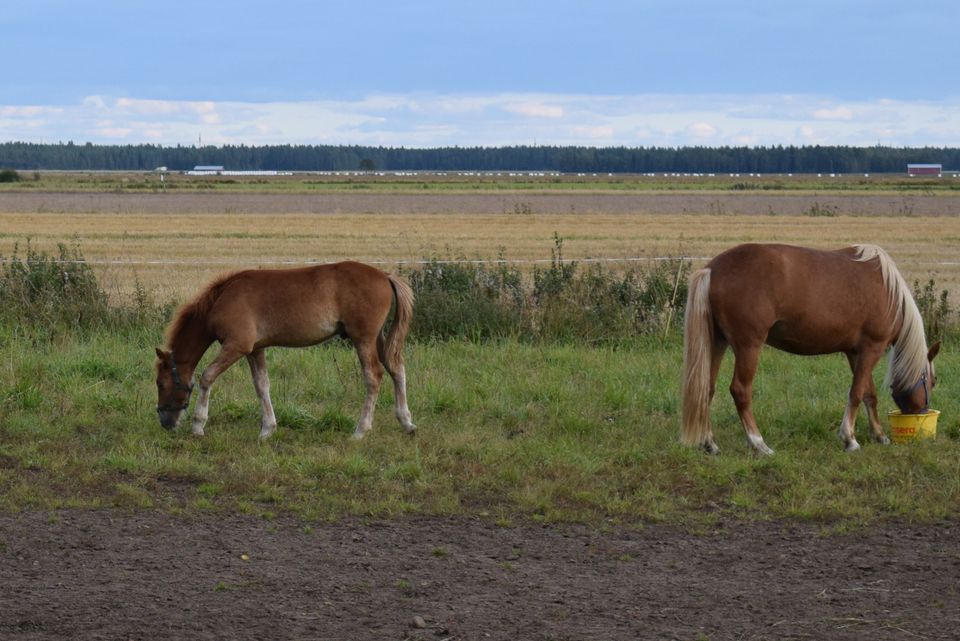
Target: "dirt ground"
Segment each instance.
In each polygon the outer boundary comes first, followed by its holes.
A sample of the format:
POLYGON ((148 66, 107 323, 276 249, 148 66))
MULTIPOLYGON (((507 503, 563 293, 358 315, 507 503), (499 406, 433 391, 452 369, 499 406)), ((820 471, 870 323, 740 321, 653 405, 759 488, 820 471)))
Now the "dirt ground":
POLYGON ((69 512, 0 515, 0 639, 409 639, 413 640, 520 639, 710 639, 960 639, 960 521, 926 525, 889 524, 854 533, 829 534, 812 524, 730 522, 696 534, 661 525, 600 530, 576 526, 498 525, 466 518, 419 518, 379 522, 308 523, 285 517, 269 520, 237 516, 178 517, 158 512, 69 512))

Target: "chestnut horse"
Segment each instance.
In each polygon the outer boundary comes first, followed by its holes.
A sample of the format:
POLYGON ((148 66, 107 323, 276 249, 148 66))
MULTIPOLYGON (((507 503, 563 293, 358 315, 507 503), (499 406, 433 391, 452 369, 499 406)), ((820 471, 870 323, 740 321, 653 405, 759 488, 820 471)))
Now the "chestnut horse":
POLYGON ((163 428, 172 429, 189 403, 196 366, 214 340, 221 344, 219 352, 199 377, 200 391, 192 422, 192 433, 202 436, 208 413, 210 389, 216 378, 243 356, 247 359, 262 409, 260 440, 270 437, 277 425, 269 393, 269 385, 264 348, 272 346, 301 347, 317 344, 335 336, 347 337, 353 343, 361 365, 366 387, 366 396, 353 438, 360 438, 372 428, 373 411, 385 367, 394 382, 396 418, 408 433, 416 431, 407 405, 405 374, 402 349, 411 322, 414 298, 411 288, 401 279, 359 262, 340 263, 291 269, 246 270, 224 275, 212 281, 190 302, 179 308, 166 333, 166 350, 157 349, 158 417, 163 428), (394 297, 396 301, 394 320, 384 342, 382 334, 394 297))
POLYGON ((904 413, 921 413, 927 409, 935 378, 932 361, 940 348, 937 342, 928 351, 921 316, 904 279, 886 252, 873 245, 857 245, 832 252, 778 244, 744 244, 723 252, 691 277, 685 318, 682 396, 682 439, 685 444, 703 446, 710 454, 718 451, 713 435, 709 411, 723 354, 729 345, 735 356, 734 375, 730 390, 750 446, 763 455, 774 453, 763 441, 751 409, 752 385, 764 343, 793 354, 810 355, 843 352, 854 375, 839 433, 847 451, 860 449, 853 430, 861 401, 865 404, 874 441, 889 443, 877 414, 877 397, 871 371, 892 344, 886 383, 890 385, 894 400, 904 413))

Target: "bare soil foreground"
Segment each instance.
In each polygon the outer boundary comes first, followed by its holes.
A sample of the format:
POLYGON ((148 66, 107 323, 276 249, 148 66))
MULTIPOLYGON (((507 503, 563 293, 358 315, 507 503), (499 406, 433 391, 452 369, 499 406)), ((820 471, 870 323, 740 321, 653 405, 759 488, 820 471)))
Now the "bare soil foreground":
POLYGON ((378 194, 347 193, 321 194, 179 193, 114 193, 10 192, 0 194, 0 211, 7 213, 34 213, 215 214, 368 214, 487 214, 524 212, 542 214, 598 213, 613 214, 644 213, 675 214, 808 215, 897 216, 936 216, 960 214, 960 196, 886 193, 856 194, 819 193, 795 194, 746 194, 738 192, 621 194, 615 193, 553 193, 509 191, 503 193, 491 192, 431 194, 384 193, 378 194))
POLYGON ((176 517, 160 512, 70 512, 0 515, 0 638, 7 639, 610 639, 871 639, 958 639, 960 629, 960 521, 921 526, 889 523, 856 533, 826 534, 813 524, 727 523, 697 535, 659 524, 638 529, 523 525, 503 527, 472 519, 421 518, 381 522, 306 523, 286 518, 267 520, 237 516, 176 517))

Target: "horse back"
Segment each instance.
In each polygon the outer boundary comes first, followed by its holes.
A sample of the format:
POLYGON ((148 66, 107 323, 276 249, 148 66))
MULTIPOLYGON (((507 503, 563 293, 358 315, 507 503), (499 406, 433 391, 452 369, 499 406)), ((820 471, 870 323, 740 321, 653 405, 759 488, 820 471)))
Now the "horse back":
POLYGON ((733 248, 717 256, 706 266, 711 270, 710 303, 718 329, 732 341, 766 342, 776 347, 797 353, 811 354, 853 350, 866 341, 887 341, 892 334, 888 312, 888 296, 876 261, 857 261, 854 248, 828 251, 778 244, 745 244, 733 248))
POLYGON ((220 291, 211 307, 208 320, 212 333, 222 341, 231 336, 258 348, 273 345, 302 346, 321 342, 337 334, 358 335, 376 334, 384 325, 392 302, 393 292, 387 273, 359 262, 347 261, 338 263, 289 269, 246 270, 236 273, 220 286, 220 291))

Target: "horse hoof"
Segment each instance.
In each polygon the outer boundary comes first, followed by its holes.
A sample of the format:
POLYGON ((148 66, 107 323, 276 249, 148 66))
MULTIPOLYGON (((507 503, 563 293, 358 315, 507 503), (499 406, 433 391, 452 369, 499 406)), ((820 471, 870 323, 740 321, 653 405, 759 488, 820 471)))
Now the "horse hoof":
POLYGON ((355 431, 351 436, 352 441, 353 440, 358 441, 363 439, 365 435, 363 431, 355 431))
POLYGON ((416 436, 417 431, 417 427, 416 425, 412 425, 409 427, 405 427, 405 433, 411 436, 416 436))
POLYGON ((712 455, 718 455, 720 452, 720 448, 712 441, 708 441, 703 444, 703 448, 706 453, 712 455))
POLYGON ((855 440, 848 442, 845 447, 845 451, 849 453, 859 451, 861 448, 860 444, 855 440))

